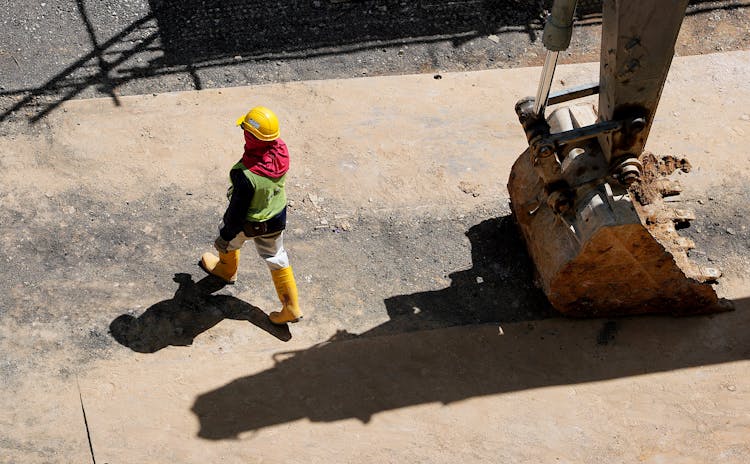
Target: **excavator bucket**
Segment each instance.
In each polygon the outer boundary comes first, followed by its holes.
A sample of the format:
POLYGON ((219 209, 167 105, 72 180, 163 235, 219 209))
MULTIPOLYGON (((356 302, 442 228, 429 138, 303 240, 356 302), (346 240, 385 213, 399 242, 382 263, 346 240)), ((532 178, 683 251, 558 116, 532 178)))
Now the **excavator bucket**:
POLYGON ((717 270, 697 267, 688 260, 687 251, 694 245, 689 239, 679 236, 676 225, 683 225, 690 221, 692 213, 668 208, 662 197, 680 192, 667 176, 676 169, 689 170, 689 162, 672 157, 659 158, 643 151, 671 62, 675 43, 689 0, 604 0, 602 4, 602 50, 599 82, 549 95, 558 53, 569 45, 576 0, 556 0, 544 31, 544 44, 548 51, 537 95, 520 100, 515 109, 530 145, 513 165, 508 184, 512 210, 538 273, 538 281, 554 308, 571 316, 606 316, 651 313, 689 314, 708 313, 731 309, 718 298, 711 284, 720 276, 717 270), (546 105, 555 105, 598 94, 598 106, 591 102, 559 107, 546 117, 546 105))
MULTIPOLYGON (((512 210, 538 274, 538 281, 553 307, 569 316, 598 317, 652 313, 683 315, 715 312, 729 309, 724 301, 718 298, 711 284, 721 275, 717 269, 699 267, 688 260, 687 251, 695 246, 692 241, 679 235, 676 226, 685 226, 692 213, 670 208, 662 196, 673 196, 679 188, 668 179, 670 164, 674 165, 674 158, 660 160, 648 152, 641 156, 644 170, 641 180, 626 188, 616 182, 598 182, 580 189, 573 206, 562 215, 540 200, 545 197, 544 188, 534 167, 530 148, 522 154, 513 166, 508 185, 512 210)), ((579 174, 596 171, 595 155, 587 151, 589 147, 575 150, 563 174, 579 174)), ((690 166, 683 160, 683 170, 690 166)))

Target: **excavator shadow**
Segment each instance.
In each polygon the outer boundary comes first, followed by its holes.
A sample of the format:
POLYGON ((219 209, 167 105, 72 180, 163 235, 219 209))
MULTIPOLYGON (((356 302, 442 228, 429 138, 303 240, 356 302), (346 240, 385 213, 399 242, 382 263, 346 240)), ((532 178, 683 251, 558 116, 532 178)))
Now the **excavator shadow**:
POLYGON ((450 326, 496 322, 513 322, 560 317, 549 304, 542 291, 534 285, 534 269, 512 215, 483 220, 470 228, 466 234, 471 244, 472 265, 470 269, 453 272, 448 276, 452 282, 449 287, 443 289, 396 296, 384 299, 390 321, 366 332, 361 336, 374 336, 418 330, 441 328, 450 326))
POLYGON ((274 355, 274 367, 236 380, 197 397, 192 408, 200 423, 198 436, 208 440, 234 439, 244 433, 304 419, 314 422, 330 422, 355 418, 366 424, 376 413, 430 403, 446 405, 467 399, 538 388, 571 385, 720 364, 750 359, 750 298, 735 300, 736 311, 713 316, 676 318, 661 316, 629 317, 614 319, 572 319, 557 317, 531 283, 532 271, 526 255, 517 248, 521 241, 515 234, 509 217, 484 221, 467 232, 472 242, 473 268, 453 274, 452 286, 443 290, 390 297, 385 302, 391 320, 359 335, 341 331, 326 342, 304 350, 274 355))
POLYGON ((657 317, 622 318, 615 321, 560 319, 504 324, 501 332, 496 324, 456 327, 377 337, 345 337, 301 351, 279 355, 273 368, 241 378, 197 397, 192 408, 200 423, 199 437, 212 440, 237 438, 240 434, 304 419, 314 422, 330 422, 355 418, 366 424, 377 413, 407 407, 432 403, 445 405, 473 398, 531 389, 596 382, 750 359, 749 319, 750 299, 736 301, 737 311, 716 316, 683 318, 657 317))
POLYGON ((153 353, 168 346, 189 346, 197 336, 225 319, 246 320, 282 341, 289 341, 291 337, 288 327, 272 325, 267 316, 261 309, 230 295, 212 295, 223 287, 224 283, 214 276, 207 276, 195 283, 190 274, 178 273, 172 279, 180 285, 172 299, 161 301, 153 305, 137 318, 129 314, 122 314, 110 323, 110 333, 117 342, 137 352, 146 353, 153 353))

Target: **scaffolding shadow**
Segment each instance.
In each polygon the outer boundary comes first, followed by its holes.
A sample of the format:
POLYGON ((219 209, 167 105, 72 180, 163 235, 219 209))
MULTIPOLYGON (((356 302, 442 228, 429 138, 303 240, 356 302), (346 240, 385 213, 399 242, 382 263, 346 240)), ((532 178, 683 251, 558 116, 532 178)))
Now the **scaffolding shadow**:
MULTIPOLYGON (((258 3, 236 1, 210 2, 199 0, 149 0, 149 12, 106 40, 97 39, 97 28, 84 0, 75 1, 92 49, 38 87, 1 91, 0 97, 21 98, 9 108, 0 110, 0 124, 21 110, 30 110, 29 123, 36 123, 65 102, 90 89, 109 97, 119 106, 118 88, 132 81, 155 79, 175 74, 188 74, 196 91, 205 87, 197 72, 204 69, 240 66, 267 61, 346 55, 353 52, 414 44, 425 44, 449 41, 455 46, 482 36, 512 32, 526 32, 536 42, 543 23, 542 19, 552 0, 527 2, 496 0, 457 0, 448 2, 433 0, 406 2, 387 0, 348 0, 334 1, 280 0, 258 3)), ((601 0, 581 0, 578 5, 578 18, 585 24, 596 24, 601 13, 601 0)), ((722 7, 706 0, 692 0, 689 14, 722 7)))

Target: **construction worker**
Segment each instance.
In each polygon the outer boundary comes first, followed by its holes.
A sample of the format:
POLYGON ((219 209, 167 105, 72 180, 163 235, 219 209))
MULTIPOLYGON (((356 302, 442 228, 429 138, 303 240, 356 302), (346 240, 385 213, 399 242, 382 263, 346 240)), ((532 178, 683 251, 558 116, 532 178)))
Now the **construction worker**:
POLYGON ((236 124, 243 129, 245 142, 242 159, 234 165, 230 171, 231 185, 227 193, 229 204, 219 228, 219 235, 214 244, 219 253, 218 257, 211 253, 202 254, 200 265, 205 271, 222 279, 231 285, 236 281, 241 247, 248 240, 253 239, 258 253, 268 265, 282 307, 281 311, 274 311, 269 316, 272 323, 281 325, 290 322, 297 322, 303 317, 299 308, 297 287, 287 253, 283 245, 283 234, 286 224, 286 210, 287 202, 285 190, 286 173, 289 167, 289 153, 286 145, 279 137, 279 123, 276 115, 267 108, 260 106, 253 108, 245 115, 237 120, 236 124))

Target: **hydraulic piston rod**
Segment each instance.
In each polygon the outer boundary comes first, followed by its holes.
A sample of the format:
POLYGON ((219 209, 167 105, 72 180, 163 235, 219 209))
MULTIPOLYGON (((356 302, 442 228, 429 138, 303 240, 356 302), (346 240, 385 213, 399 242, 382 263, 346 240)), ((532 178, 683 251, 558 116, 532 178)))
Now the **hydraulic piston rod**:
POLYGON ((543 37, 543 43, 547 51, 542 74, 536 96, 534 108, 534 114, 538 117, 543 118, 558 58, 559 52, 568 48, 572 34, 573 16, 577 0, 555 0, 552 9, 546 20, 543 37))
POLYGON ((541 77, 538 88, 535 100, 534 113, 538 117, 542 118, 546 107, 547 101, 550 91, 559 54, 559 51, 547 51, 541 77))

